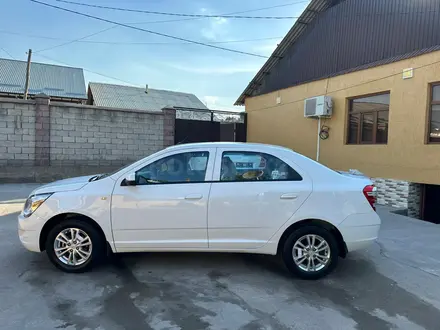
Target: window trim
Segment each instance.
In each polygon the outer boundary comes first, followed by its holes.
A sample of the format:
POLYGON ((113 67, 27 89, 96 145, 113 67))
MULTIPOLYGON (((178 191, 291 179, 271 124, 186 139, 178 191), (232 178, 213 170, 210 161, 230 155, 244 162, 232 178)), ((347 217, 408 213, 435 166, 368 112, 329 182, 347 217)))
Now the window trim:
POLYGON ((288 163, 284 160, 277 156, 264 152, 252 150, 222 150, 220 157, 220 170, 218 179, 213 179, 212 183, 253 183, 288 182, 304 182, 304 177, 300 173, 300 172, 295 169, 288 163), (238 154, 249 153, 267 155, 276 158, 286 164, 292 170, 296 172, 301 179, 299 180, 288 179, 266 180, 254 180, 232 181, 221 181, 221 164, 223 157, 225 153, 233 153, 238 154))
POLYGON ((431 128, 432 110, 432 106, 435 105, 440 105, 440 101, 433 101, 433 91, 434 87, 439 86, 440 86, 440 80, 439 82, 435 82, 429 83, 428 97, 427 108, 427 114, 426 135, 426 144, 440 144, 440 138, 433 138, 437 140, 438 141, 431 141, 430 132, 431 134, 431 128))
MULTIPOLYGON (((378 113, 385 110, 367 111, 360 111, 352 112, 351 110, 353 106, 353 101, 357 99, 366 98, 381 95, 390 94, 390 103, 388 106, 388 114, 390 113, 391 101, 391 90, 386 90, 388 91, 384 91, 366 94, 350 97, 348 97, 346 102, 347 110, 346 112, 347 114, 345 122, 346 123, 345 134, 345 145, 388 145, 388 136, 387 138, 387 142, 375 142, 377 138, 378 113), (373 142, 362 142, 362 131, 363 123, 362 119, 364 114, 369 114, 373 114, 373 130, 372 134, 373 142), (349 132, 350 128, 350 115, 359 113, 358 126, 358 130, 356 138, 357 143, 350 143, 349 140, 350 136, 349 132)), ((388 128, 389 126, 389 115, 388 117, 388 128)))
MULTIPOLYGON (((189 153, 202 153, 207 152, 208 156, 205 173, 205 178, 206 180, 206 175, 208 174, 209 162, 212 156, 211 151, 207 150, 196 150, 194 151, 184 151, 175 153, 168 155, 164 155, 164 156, 154 160, 134 171, 136 173, 143 169, 144 168, 158 161, 160 161, 166 158, 172 157, 177 155, 189 153)), ((186 184, 194 184, 207 183, 211 183, 211 181, 209 181, 203 180, 205 181, 192 181, 176 182, 172 182, 150 183, 144 183, 144 184, 136 182, 135 186, 156 186, 165 185, 186 184)), ((123 184, 125 181, 125 177, 122 182, 123 184)))

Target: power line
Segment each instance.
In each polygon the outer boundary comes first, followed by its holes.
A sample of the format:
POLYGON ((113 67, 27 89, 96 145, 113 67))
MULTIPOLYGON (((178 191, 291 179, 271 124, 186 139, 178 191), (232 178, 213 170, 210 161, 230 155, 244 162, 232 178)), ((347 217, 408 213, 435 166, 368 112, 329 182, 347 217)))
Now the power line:
MULTIPOLYGON (((364 82, 346 87, 331 91, 326 94, 331 94, 360 86, 374 82, 390 78, 396 76, 400 76, 401 72, 396 73, 392 74, 386 76, 364 82)), ((84 71, 92 73, 121 82, 127 83, 135 87, 142 88, 137 84, 123 80, 94 71, 83 68, 84 71)), ((253 111, 259 111, 278 107, 286 105, 291 104, 302 102, 308 98, 304 98, 294 101, 288 102, 278 105, 252 110, 253 111)), ((35 55, 66 65, 73 66, 67 63, 41 54, 35 55)), ((416 70, 431 66, 432 65, 439 64, 440 60, 438 61, 432 62, 412 69, 416 70)), ((132 96, 139 96, 137 94, 132 96)))
POLYGON ((35 35, 25 34, 17 32, 12 31, 0 30, 0 33, 8 34, 13 35, 21 36, 25 37, 36 38, 46 39, 53 40, 66 40, 66 39, 54 37, 45 36, 35 35))
MULTIPOLYGON (((399 76, 403 73, 400 72, 392 74, 386 76, 364 82, 346 87, 331 91, 326 94, 331 94, 360 86, 374 82, 390 78, 395 76, 399 76)), ((94 71, 83 68, 84 71, 92 73, 121 82, 127 83, 136 87, 143 88, 138 86, 140 85, 130 82, 126 81, 94 71)), ((270 109, 290 104, 293 104, 305 101, 308 98, 303 98, 301 99, 284 103, 283 104, 252 110, 253 111, 258 111, 270 109)), ((439 60, 417 67, 413 68, 414 71, 440 63, 440 60, 439 60)), ((38 54, 36 56, 43 57, 50 60, 70 66, 70 64, 66 63, 44 55, 38 54)))
MULTIPOLYGON (((243 11, 233 12, 227 13, 222 15, 232 15, 245 13, 258 11, 271 9, 276 8, 289 6, 300 3, 309 2, 309 0, 305 1, 298 1, 285 4, 275 5, 267 7, 257 8, 243 11)), ((172 22, 185 21, 198 20, 203 18, 185 18, 183 19, 164 20, 158 21, 141 22, 135 23, 124 23, 127 24, 134 24, 132 25, 141 24, 165 23, 172 22)), ((96 32, 77 39, 75 41, 59 44, 47 49, 46 50, 60 47, 80 41, 87 38, 110 30, 110 28, 107 28, 96 32)), ((112 28, 118 27, 115 24, 112 28)), ((215 42, 210 42, 213 43, 215 42)))
POLYGON ((78 15, 109 23, 116 25, 125 27, 131 29, 141 31, 152 34, 168 38, 195 44, 207 47, 221 50, 240 54, 245 55, 262 58, 268 58, 268 56, 236 50, 219 46, 214 45, 196 41, 171 35, 153 31, 125 24, 99 17, 79 12, 61 7, 42 2, 35 0, 29 0, 32 2, 40 4, 49 7, 68 12, 78 15))
MULTIPOLYGON (((374 82, 390 78, 395 76, 399 76, 403 73, 402 72, 398 72, 398 73, 391 74, 383 77, 371 80, 357 84, 346 87, 331 91, 328 92, 327 95, 346 90, 374 82)), ((258 111, 275 108, 286 105, 291 104, 302 102, 306 100, 307 98, 297 100, 293 101, 268 107, 251 110, 254 111, 258 111)), ((438 61, 433 62, 413 68, 414 71, 420 69, 431 66, 432 65, 439 64, 440 60, 438 61)))
POLYGON ((37 53, 45 51, 50 50, 67 45, 80 41, 87 38, 104 32, 112 29, 116 28, 116 26, 112 26, 110 27, 96 32, 79 38, 63 43, 50 47, 43 49, 35 51, 35 53, 37 53))
POLYGON ((8 56, 15 60, 15 59, 7 50, 2 47, 0 47, 0 49, 4 51, 8 56))
MULTIPOLYGON (((282 4, 265 7, 258 8, 241 11, 231 12, 223 14, 218 14, 224 16, 228 16, 247 13, 259 11, 267 10, 284 7, 295 5, 295 4, 308 3, 311 1, 309 0, 305 0, 307 1, 298 1, 282 4)), ((207 17, 203 17, 201 18, 187 18, 179 19, 167 20, 153 21, 141 22, 137 22, 125 23, 128 24, 134 25, 147 24, 162 23, 177 22, 186 21, 197 20, 202 19, 207 17)))
MULTIPOLYGON (((275 5, 268 7, 257 8, 243 11, 227 13, 222 15, 230 15, 239 14, 258 11, 276 8, 282 7, 289 6, 300 3, 309 2, 309 0, 305 1, 301 1, 293 2, 285 4, 275 5)), ((46 50, 52 49, 64 46, 75 42, 79 42, 87 38, 107 31, 111 29, 111 28, 107 28, 96 32, 74 40, 71 42, 64 43, 47 48, 46 50)), ((182 19, 166 20, 158 21, 142 22, 134 23, 130 23, 135 25, 138 24, 147 24, 160 23, 173 22, 182 21, 197 20, 202 18, 186 18, 182 19)), ((191 44, 186 42, 181 44, 191 44)), ((206 43, 210 44, 214 44, 214 42, 206 43)), ((112 28, 117 27, 115 24, 112 28)), ((217 43, 223 43, 222 41, 217 43)), ((41 53, 44 50, 40 50, 41 53)), ((125 24, 130 24, 129 22, 125 24)), ((154 44, 153 42, 149 44, 154 44)), ((160 44, 159 42, 155 44, 160 44)))
MULTIPOLYGON (((341 16, 344 18, 351 17, 349 18, 356 17, 366 18, 371 17, 388 16, 392 14, 411 15, 417 14, 436 13, 438 10, 431 10, 429 11, 413 11, 397 12, 399 13, 393 12, 378 13, 364 14, 366 13, 358 14, 345 15, 341 16)), ((270 9, 279 7, 290 6, 295 4, 304 3, 310 1, 298 1, 300 2, 295 2, 282 5, 273 6, 250 10, 231 13, 216 16, 228 17, 231 17, 232 15, 244 13, 270 9)), ((187 18, 171 20, 150 21, 142 22, 130 22, 125 24, 137 25, 146 24, 163 23, 172 22, 176 22, 201 19, 208 17, 203 17, 201 18, 187 18)), ((291 17, 296 19, 301 17, 300 16, 296 17, 291 17)))
MULTIPOLYGON (((73 40, 69 39, 61 38, 47 36, 37 35, 24 34, 16 32, 0 30, 0 33, 8 34, 26 37, 32 38, 36 38, 52 40, 66 41, 66 43, 61 45, 66 45, 69 43, 77 42, 81 43, 98 44, 123 45, 191 45, 191 43, 183 42, 116 42, 112 41, 90 40, 82 40, 92 35, 90 35, 73 40)), ((212 44, 217 44, 240 43, 259 41, 272 40, 282 39, 284 37, 280 36, 278 37, 271 37, 250 39, 228 40, 208 42, 205 43, 212 44)), ((99 33, 99 32, 92 34, 95 35, 99 33)))
MULTIPOLYGON (((126 84, 129 84, 136 87, 139 87, 139 84, 138 84, 120 79, 115 77, 104 74, 94 71, 84 68, 81 69, 85 71, 91 73, 108 78, 112 79, 116 81, 122 82, 126 84)), ((51 57, 39 54, 35 54, 35 56, 37 56, 45 58, 52 61, 56 62, 72 67, 72 65, 68 63, 55 59, 51 57)))
MULTIPOLYGON (((101 76, 115 80, 121 82, 132 85, 133 87, 142 89, 146 87, 141 87, 137 84, 123 80, 122 80, 118 78, 107 75, 94 71, 83 68, 82 69, 82 70, 101 76)), ((39 54, 36 54, 36 56, 42 57, 52 61, 56 62, 72 67, 72 65, 68 63, 55 59, 51 57, 39 54)), ((125 97, 133 97, 140 98, 141 94, 137 93, 136 94, 124 95, 121 96, 125 97)), ((100 100, 114 99, 111 97, 103 97, 105 98, 100 98, 100 100)), ((209 110, 210 109, 206 110, 209 111, 209 110)), ((220 106, 222 105, 217 105, 220 106)))
MULTIPOLYGON (((252 16, 230 15, 218 15, 196 14, 173 13, 165 12, 151 11, 147 10, 133 9, 107 6, 90 4, 71 1, 61 0, 55 0, 58 2, 64 3, 95 8, 111 10, 127 12, 143 13, 148 14, 158 15, 173 16, 185 17, 208 18, 222 18, 245 19, 274 19, 278 20, 285 19, 293 19, 299 17, 285 16, 252 16)), ((307 0, 302 2, 308 2, 307 0)))

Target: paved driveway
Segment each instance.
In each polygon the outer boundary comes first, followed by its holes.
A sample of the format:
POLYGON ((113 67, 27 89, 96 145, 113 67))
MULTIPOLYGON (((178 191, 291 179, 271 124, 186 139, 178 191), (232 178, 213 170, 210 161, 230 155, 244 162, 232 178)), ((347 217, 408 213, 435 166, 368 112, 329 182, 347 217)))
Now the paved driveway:
POLYGON ((121 255, 112 262, 90 273, 77 275, 60 273, 50 264, 45 255, 27 252, 19 243, 16 231, 16 212, 21 207, 20 202, 33 188, 29 185, 0 185, 0 247, 0 329, 200 329, 369 329, 440 329, 440 227, 380 210, 383 226, 379 242, 366 251, 353 254, 347 259, 341 261, 337 271, 322 281, 308 282, 292 278, 275 257, 234 254, 202 254, 170 253, 121 255))

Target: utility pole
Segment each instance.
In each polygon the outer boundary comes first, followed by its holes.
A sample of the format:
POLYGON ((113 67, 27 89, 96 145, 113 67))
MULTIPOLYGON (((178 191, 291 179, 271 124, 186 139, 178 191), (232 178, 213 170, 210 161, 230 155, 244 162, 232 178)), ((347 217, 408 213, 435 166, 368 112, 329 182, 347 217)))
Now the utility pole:
POLYGON ((24 99, 27 100, 28 96, 29 84, 30 74, 31 58, 32 54, 32 50, 30 49, 29 48, 28 55, 27 66, 26 77, 25 86, 24 99))

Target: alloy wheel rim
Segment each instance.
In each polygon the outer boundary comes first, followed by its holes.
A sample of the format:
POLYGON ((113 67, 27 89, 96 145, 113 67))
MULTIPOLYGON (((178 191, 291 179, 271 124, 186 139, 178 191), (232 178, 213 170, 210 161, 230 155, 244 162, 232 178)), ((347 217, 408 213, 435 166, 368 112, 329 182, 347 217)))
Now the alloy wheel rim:
POLYGON ((61 231, 56 237, 54 243, 54 249, 56 256, 63 264, 71 266, 79 266, 83 264, 89 260, 91 256, 92 250, 92 242, 88 234, 84 231, 78 228, 66 228, 61 231))
POLYGON ((293 259, 296 265, 302 270, 306 272, 316 272, 321 270, 326 267, 330 260, 331 252, 330 247, 328 243, 325 239, 318 235, 313 234, 309 234, 303 236, 296 241, 293 247, 292 251, 293 259))

